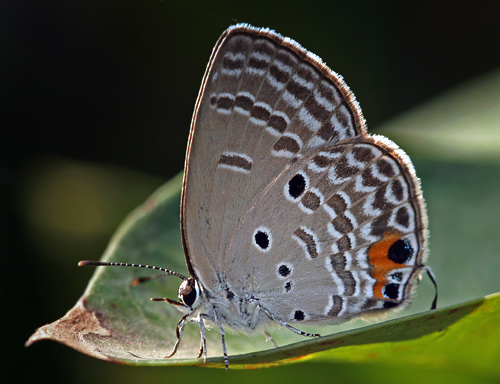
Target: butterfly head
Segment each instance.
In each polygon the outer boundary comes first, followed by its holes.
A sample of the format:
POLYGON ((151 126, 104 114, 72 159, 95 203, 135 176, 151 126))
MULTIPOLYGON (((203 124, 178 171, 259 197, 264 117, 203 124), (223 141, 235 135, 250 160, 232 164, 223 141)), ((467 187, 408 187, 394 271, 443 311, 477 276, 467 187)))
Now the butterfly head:
POLYGON ((177 309, 186 314, 193 313, 196 308, 201 304, 203 294, 199 284, 194 278, 188 277, 181 274, 164 268, 148 265, 97 261, 80 261, 78 266, 114 266, 135 267, 151 269, 161 271, 161 273, 147 277, 133 279, 133 286, 167 275, 172 275, 182 279, 178 292, 179 301, 166 298, 152 298, 153 301, 165 301, 175 306, 177 309))
POLYGON ((200 304, 201 300, 202 292, 198 283, 195 279, 189 278, 184 280, 181 284, 179 288, 178 295, 180 302, 176 307, 183 312, 187 313, 192 311, 200 304))

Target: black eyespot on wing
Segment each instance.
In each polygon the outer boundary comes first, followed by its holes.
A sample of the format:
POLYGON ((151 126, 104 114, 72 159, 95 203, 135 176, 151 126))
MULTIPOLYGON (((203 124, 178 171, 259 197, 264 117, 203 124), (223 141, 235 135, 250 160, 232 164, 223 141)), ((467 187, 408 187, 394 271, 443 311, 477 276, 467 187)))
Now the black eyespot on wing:
POLYGON ((267 233, 260 230, 259 230, 254 234, 255 242, 262 250, 267 250, 270 244, 269 236, 267 233))
POLYGON ((399 303, 387 301, 385 301, 383 305, 383 307, 389 309, 389 308, 393 308, 399 305, 399 303))
POLYGON ((292 283, 291 281, 287 281, 285 284, 285 291, 288 292, 292 289, 292 283))
POLYGON ((388 258, 394 262, 399 264, 403 264, 410 260, 412 256, 414 251, 409 241, 405 239, 399 239, 392 244, 388 251, 388 258))
POLYGON ((291 272, 291 270, 287 265, 283 264, 278 267, 278 272, 281 276, 285 277, 289 275, 291 272))
POLYGON ((294 319, 298 321, 301 321, 305 319, 305 315, 303 311, 299 310, 296 310, 294 314, 294 319))
POLYGON ((304 176, 302 174, 298 173, 288 182, 288 191, 290 196, 294 199, 296 199, 301 196, 304 192, 306 188, 306 180, 304 176))
POLYGON ((398 284, 390 283, 383 287, 383 292, 384 296, 390 299, 397 299, 399 294, 399 286, 398 284))

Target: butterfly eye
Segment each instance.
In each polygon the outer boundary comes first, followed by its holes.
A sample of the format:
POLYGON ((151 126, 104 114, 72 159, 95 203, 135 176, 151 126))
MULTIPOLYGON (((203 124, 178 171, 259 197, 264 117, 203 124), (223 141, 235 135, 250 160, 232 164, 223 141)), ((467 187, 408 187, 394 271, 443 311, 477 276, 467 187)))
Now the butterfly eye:
POLYGON ((178 296, 181 301, 187 306, 192 308, 199 300, 199 289, 195 280, 193 279, 189 279, 183 281, 179 288, 178 296))

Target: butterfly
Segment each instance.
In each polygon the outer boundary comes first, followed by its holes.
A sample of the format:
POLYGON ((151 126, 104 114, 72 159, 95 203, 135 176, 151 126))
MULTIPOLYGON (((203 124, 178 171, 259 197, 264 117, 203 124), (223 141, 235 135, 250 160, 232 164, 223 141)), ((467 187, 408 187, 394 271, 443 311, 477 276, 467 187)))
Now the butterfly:
POLYGON ((177 339, 169 358, 177 352, 185 325, 190 322, 199 323, 201 335, 200 356, 207 357, 206 324, 214 324, 220 333, 226 370, 229 366, 224 332, 229 329, 251 334, 263 331, 269 339, 268 331, 275 323, 300 335, 311 337, 320 336, 299 330, 302 324, 322 325, 343 322, 357 316, 400 309, 408 304, 423 271, 427 271, 435 285, 434 277, 425 265, 428 237, 426 209, 419 181, 409 157, 393 142, 382 136, 368 134, 361 110, 353 94, 340 76, 327 67, 321 60, 294 41, 270 30, 240 24, 228 28, 218 40, 209 62, 195 107, 187 149, 181 204, 181 232, 189 276, 154 266, 81 260, 80 265, 95 266, 129 266, 151 268, 182 279, 177 300, 165 298, 153 299, 170 303, 184 314, 176 326, 177 339))

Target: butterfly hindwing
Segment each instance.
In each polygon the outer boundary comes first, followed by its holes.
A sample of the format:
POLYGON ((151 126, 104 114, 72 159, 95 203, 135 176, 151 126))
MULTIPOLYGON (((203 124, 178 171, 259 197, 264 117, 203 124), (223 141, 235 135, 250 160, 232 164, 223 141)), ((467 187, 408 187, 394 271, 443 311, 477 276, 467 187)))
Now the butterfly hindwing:
POLYGON ((265 308, 284 321, 340 322, 366 311, 391 309, 406 303, 415 280, 422 270, 425 257, 427 232, 424 206, 418 182, 411 166, 393 143, 386 139, 368 137, 347 141, 300 158, 283 173, 259 198, 242 220, 228 249, 229 257, 226 261, 229 283, 243 295, 252 292, 265 308), (335 160, 319 169, 317 159, 326 153, 335 154, 335 160), (266 243, 256 237, 259 230, 265 233, 270 242, 267 248, 260 246, 266 243))

